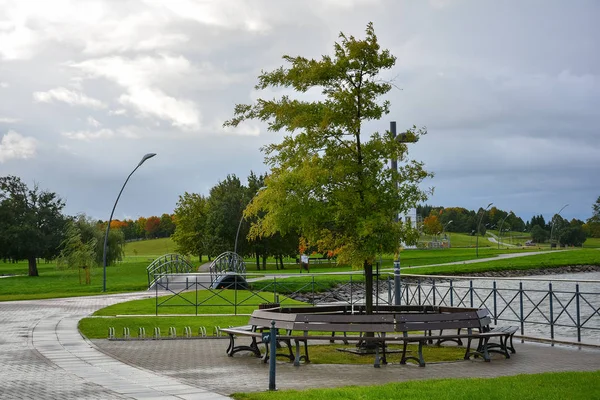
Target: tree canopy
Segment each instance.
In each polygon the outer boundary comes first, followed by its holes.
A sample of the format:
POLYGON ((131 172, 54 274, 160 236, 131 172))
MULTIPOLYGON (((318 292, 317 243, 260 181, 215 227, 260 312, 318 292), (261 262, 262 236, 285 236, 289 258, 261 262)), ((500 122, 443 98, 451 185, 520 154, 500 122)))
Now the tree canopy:
POLYGON ((37 263, 37 258, 52 259, 58 255, 60 245, 64 236, 64 226, 66 221, 61 212, 65 204, 54 192, 42 190, 36 185, 31 189, 17 177, 13 176, 0 177, 0 233, 0 257, 15 260, 27 260, 29 267, 29 276, 38 276, 37 263))
MULTIPOLYGON (((407 160, 407 141, 415 141, 427 131, 413 127, 400 136, 404 141, 396 140, 390 132, 365 134, 362 124, 372 120, 378 121, 389 112, 389 102, 381 98, 394 87, 379 74, 393 67, 397 58, 380 48, 372 23, 366 27, 366 37, 363 41, 341 33, 339 43, 334 43, 334 56, 325 55, 318 60, 301 57, 282 56, 287 65, 270 72, 261 72, 256 90, 285 90, 273 99, 259 98, 254 104, 236 104, 233 118, 225 124, 233 127, 246 120, 257 119, 266 123, 270 130, 287 132, 281 142, 268 145, 263 148, 270 171, 265 181, 266 189, 259 192, 246 211, 247 215, 257 217, 249 235, 259 237, 298 231, 321 251, 336 251, 339 262, 365 268, 367 279, 371 277, 372 265, 379 252, 397 252, 401 239, 412 235, 412 228, 397 220, 396 216, 426 199, 428 195, 418 185, 429 175, 421 162, 407 160), (401 161, 398 171, 391 170, 385 163, 393 158, 401 161), (304 95, 309 91, 322 93, 320 100, 310 100, 304 95), (290 89, 296 92, 298 98, 290 98, 290 89)), ((372 299, 367 293, 367 307, 372 299)))
POLYGON ((176 229, 172 237, 177 246, 176 251, 185 254, 192 254, 198 256, 200 261, 202 261, 202 255, 207 253, 207 234, 206 229, 207 199, 203 196, 198 194, 185 192, 183 196, 180 196, 175 210, 176 229))

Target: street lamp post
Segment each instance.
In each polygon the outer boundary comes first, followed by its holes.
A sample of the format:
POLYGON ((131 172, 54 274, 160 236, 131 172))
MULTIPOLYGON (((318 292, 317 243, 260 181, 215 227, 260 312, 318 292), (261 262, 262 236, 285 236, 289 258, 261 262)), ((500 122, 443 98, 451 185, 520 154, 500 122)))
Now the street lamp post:
POLYGON ((117 197, 111 212, 107 225, 104 242, 103 251, 103 292, 106 292, 106 285, 107 277, 106 279, 107 259, 108 237, 110 228, 110 224, 116 207, 120 197, 126 185, 130 178, 133 174, 144 162, 150 158, 154 157, 157 153, 149 153, 144 155, 141 160, 138 164, 128 176, 123 185, 117 197))
MULTIPOLYGON (((449 221, 445 224, 444 225, 442 231, 442 235, 444 235, 446 227, 452 223, 454 221, 452 220, 449 221)), ((450 247, 450 242, 449 240, 448 243, 449 246, 447 247, 450 247)))
POLYGON ((499 230, 498 247, 499 250, 500 246, 500 242, 502 234, 502 228, 505 221, 509 215, 513 214, 513 212, 511 210, 502 220, 500 226, 499 230))
MULTIPOLYGON (((239 222, 236 234, 234 246, 234 253, 237 254, 237 250, 238 238, 240 230, 242 223, 245 218, 244 217, 243 213, 242 211, 242 216, 239 222)), ((263 190, 267 187, 264 186, 260 187, 250 200, 248 204, 252 202, 255 197, 263 190)))
POLYGON ((478 257, 478 240, 480 229, 480 225, 484 214, 493 204, 494 203, 489 203, 486 208, 482 210, 481 215, 478 222, 476 234, 476 257, 478 257))
MULTIPOLYGON (((400 265, 400 251, 398 250, 396 259, 393 262, 394 284, 394 305, 401 305, 401 288, 400 265)), ((396 121, 390 121, 390 131, 394 139, 397 140, 396 121)), ((395 158, 391 160, 391 167, 396 173, 398 170, 398 160, 395 158)), ((395 222, 398 222, 399 216, 396 212, 395 222)), ((398 183, 396 179, 396 188, 398 187, 398 183)))
MULTIPOLYGON (((552 250, 552 239, 554 227, 556 223, 557 222, 553 221, 552 222, 551 232, 550 239, 550 250, 552 250)), ((556 215, 560 216, 560 213, 570 204, 565 204, 558 212, 556 215)), ((554 215, 553 218, 552 219, 554 220, 554 215)))

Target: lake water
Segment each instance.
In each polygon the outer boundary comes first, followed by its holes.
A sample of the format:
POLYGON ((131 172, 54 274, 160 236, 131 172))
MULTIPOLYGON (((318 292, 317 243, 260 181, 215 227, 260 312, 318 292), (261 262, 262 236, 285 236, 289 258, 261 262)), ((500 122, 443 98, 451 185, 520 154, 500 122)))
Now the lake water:
MULTIPOLYGON (((513 278, 501 278, 491 279, 487 278, 457 279, 452 281, 453 289, 451 296, 448 281, 436 281, 436 304, 441 304, 470 307, 486 307, 498 317, 498 325, 516 325, 521 327, 521 319, 523 318, 522 330, 517 333, 532 337, 550 339, 554 334, 554 339, 577 343, 579 335, 579 342, 600 345, 600 272, 533 276, 513 278), (496 281, 496 292, 492 289, 496 281)), ((433 303, 433 289, 431 285, 421 283, 421 303, 426 298, 429 303, 433 303)), ((411 284, 410 289, 413 294, 417 287, 411 284)), ((412 297, 411 303, 419 302, 417 298, 412 297)))

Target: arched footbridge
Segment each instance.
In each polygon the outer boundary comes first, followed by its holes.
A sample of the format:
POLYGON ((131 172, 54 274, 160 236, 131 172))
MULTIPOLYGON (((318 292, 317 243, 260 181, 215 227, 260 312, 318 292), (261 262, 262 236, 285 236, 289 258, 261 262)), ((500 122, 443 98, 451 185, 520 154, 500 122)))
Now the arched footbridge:
POLYGON ((246 266, 242 257, 233 252, 225 252, 218 256, 210 265, 208 273, 198 273, 196 269, 185 256, 178 254, 166 254, 156 259, 147 267, 148 285, 148 290, 173 290, 192 289, 194 285, 201 285, 207 288, 216 288, 247 289, 246 274, 246 266))

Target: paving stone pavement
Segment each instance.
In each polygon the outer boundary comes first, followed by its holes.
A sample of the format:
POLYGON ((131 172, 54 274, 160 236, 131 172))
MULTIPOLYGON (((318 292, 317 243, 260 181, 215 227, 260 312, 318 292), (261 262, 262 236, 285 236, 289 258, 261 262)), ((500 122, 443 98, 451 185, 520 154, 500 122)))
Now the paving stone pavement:
MULTIPOLYGON (((323 365, 309 364, 295 367, 288 362, 277 361, 277 389, 298 389, 355 385, 369 385, 410 380, 440 378, 490 377, 547 372, 600 370, 600 349, 565 346, 552 346, 544 344, 515 341, 517 353, 507 359, 495 353, 491 362, 487 363, 480 359, 465 361, 438 363, 428 363, 424 369, 414 365, 399 365, 398 355, 392 355, 387 359, 392 363, 377 369, 370 365, 323 365)), ((228 357, 225 352, 228 343, 227 339, 182 339, 178 340, 114 341, 95 340, 94 344, 107 353, 131 365, 139 366, 190 384, 200 383, 206 389, 229 394, 237 392, 265 391, 268 387, 268 366, 255 357, 241 353, 228 357)))
MULTIPOLYGON (((96 340, 92 342, 86 340, 77 332, 77 324, 80 319, 100 308, 122 301, 153 296, 147 292, 130 294, 0 303, 0 399, 202 399, 209 400, 226 399, 225 395, 242 391, 265 391, 268 386, 268 366, 256 358, 239 354, 232 358, 226 355, 227 340, 219 339, 124 341, 96 340)), ((295 367, 288 363, 277 362, 277 387, 282 389, 372 384, 417 379, 479 377, 486 377, 555 371, 600 370, 600 349, 579 349, 575 347, 551 346, 532 343, 516 343, 517 353, 507 360, 500 358, 488 363, 479 360, 450 363, 430 363, 424 368, 407 365, 392 364, 376 369, 369 365, 318 365, 312 364, 295 367)))
POLYGON ((190 385, 173 378, 123 363, 97 350, 93 344, 82 337, 77 330, 78 321, 95 310, 118 302, 153 296, 147 292, 133 294, 101 296, 0 303, 0 399, 52 399, 196 399, 215 400, 228 398, 217 393, 213 393, 198 385, 190 385))

